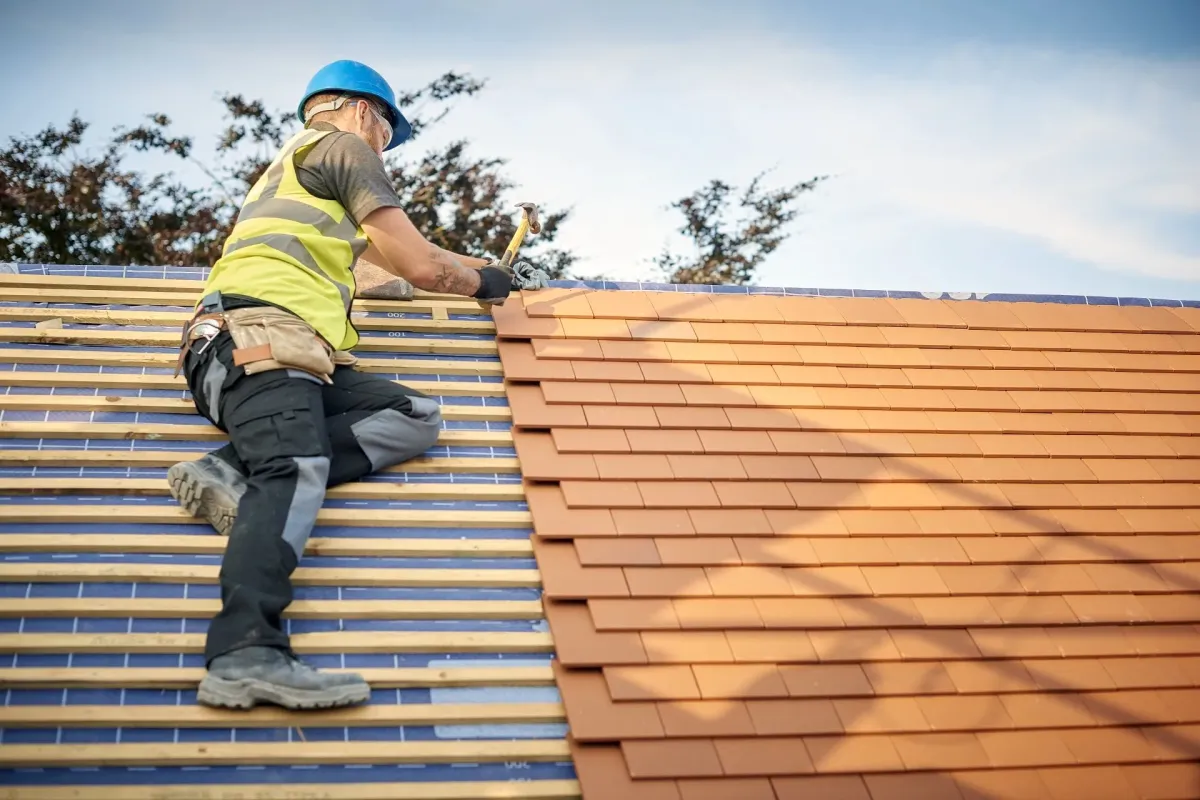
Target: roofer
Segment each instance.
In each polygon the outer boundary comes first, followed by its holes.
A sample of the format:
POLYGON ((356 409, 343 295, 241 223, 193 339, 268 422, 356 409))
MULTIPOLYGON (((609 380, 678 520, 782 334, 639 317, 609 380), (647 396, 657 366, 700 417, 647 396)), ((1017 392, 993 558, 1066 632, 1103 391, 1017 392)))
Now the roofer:
POLYGON ((207 673, 199 687, 199 703, 245 709, 261 701, 294 708, 343 706, 367 701, 370 687, 360 675, 323 673, 296 658, 280 617, 294 597, 291 582, 328 487, 355 480, 423 453, 437 440, 442 416, 435 399, 384 378, 355 371, 350 351, 360 340, 349 314, 355 285, 352 269, 360 255, 423 289, 502 303, 512 289, 544 286, 544 275, 523 262, 510 271, 484 259, 455 254, 427 242, 406 215, 381 158, 411 135, 411 127, 397 106, 394 92, 379 73, 356 61, 336 61, 319 70, 311 80, 297 110, 305 128, 289 139, 249 192, 181 341, 180 363, 199 413, 228 434, 229 444, 199 459, 176 464, 167 472, 172 494, 190 514, 205 518, 229 539, 220 571, 222 608, 210 624, 205 651, 207 673))

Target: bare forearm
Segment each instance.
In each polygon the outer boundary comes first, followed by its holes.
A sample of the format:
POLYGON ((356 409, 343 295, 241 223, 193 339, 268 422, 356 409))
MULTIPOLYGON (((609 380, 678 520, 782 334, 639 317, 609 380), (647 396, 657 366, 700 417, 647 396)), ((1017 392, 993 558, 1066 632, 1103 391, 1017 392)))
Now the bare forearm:
MULTIPOLYGON (((468 296, 472 295, 480 288, 480 279, 478 268, 466 265, 462 260, 468 257, 461 257, 435 246, 431 246, 428 254, 429 268, 421 271, 417 279, 411 281, 415 287, 430 291, 468 296)), ((488 262, 481 262, 480 266, 488 262)))
POLYGON ((430 291, 471 296, 480 288, 480 274, 478 270, 486 261, 452 253, 429 242, 419 233, 402 210, 391 206, 374 211, 362 222, 371 244, 367 252, 368 257, 374 254, 381 255, 380 266, 410 282, 413 286, 430 291))

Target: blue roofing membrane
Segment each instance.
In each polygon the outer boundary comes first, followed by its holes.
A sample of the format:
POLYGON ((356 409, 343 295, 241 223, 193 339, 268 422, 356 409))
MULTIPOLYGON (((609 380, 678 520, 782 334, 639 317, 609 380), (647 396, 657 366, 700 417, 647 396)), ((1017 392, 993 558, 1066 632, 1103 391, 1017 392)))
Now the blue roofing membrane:
MULTIPOLYGON (((807 287, 681 284, 603 280, 570 280, 550 280, 549 285, 556 288, 583 288, 609 290, 655 291, 727 294, 754 294, 868 298, 978 300, 1000 302, 1034 302, 1072 304, 1138 306, 1200 307, 1200 300, 1026 293, 889 290, 807 287)), ((89 277, 120 277, 154 279, 202 279, 209 273, 207 268, 196 268, 152 266, 137 267, 27 264, 0 264, 0 273, 6 268, 23 274, 89 277)))
MULTIPOLYGON (((479 764, 46 768, 0 770, 0 785, 406 782, 572 779, 570 763, 498 763, 479 764)), ((0 745, 168 742, 408 741, 562 739, 567 731, 564 724, 476 725, 382 727, 309 727, 302 728, 11 728, 0 730, 0 745)), ((64 581, 0 583, 0 598, 218 598, 220 588, 214 584, 64 581)), ((528 666, 549 664, 550 654, 498 653, 342 653, 305 656, 314 666, 351 668, 528 666)), ((205 633, 208 619, 0 617, 0 634, 69 633, 205 633)), ((297 600, 537 600, 541 591, 534 588, 373 587, 297 585, 297 600)), ((74 689, 0 689, 4 705, 188 705, 197 703, 194 690, 74 689)), ((327 631, 451 631, 527 632, 548 630, 544 620, 290 619, 291 633, 327 631)), ((557 703, 554 687, 380 689, 372 693, 373 704, 557 703)), ((203 667, 200 654, 108 653, 0 653, 0 669, 14 667, 203 667)), ((535 569, 533 558, 406 558, 305 556, 302 567, 352 569, 535 569)), ((45 364, 0 363, 0 371, 90 374, 170 375, 164 367, 57 365, 53 356, 67 352, 174 353, 172 348, 21 344, 1 341, 0 348, 47 353, 45 364)), ((4 450, 208 451, 221 443, 196 439, 17 438, 5 435, 0 444, 4 450)), ((530 536, 528 527, 465 528, 317 526, 313 537, 453 539, 518 539, 530 536)), ((0 535, 37 533, 214 536, 210 527, 196 524, 122 524, 97 520, 78 523, 0 523, 0 535)), ((0 563, 218 565, 220 556, 146 553, 56 553, 4 552, 0 563)), ((0 410, 0 422, 165 423, 205 428, 207 422, 195 414, 0 410)), ((58 467, 19 464, 0 467, 0 478, 165 478, 164 467, 109 465, 58 467)), ((169 495, 44 494, 0 496, 0 505, 171 506, 169 495)), ((19 273, 89 277, 201 279, 202 270, 20 265, 19 273)), ((326 508, 524 511, 525 502, 340 500, 328 499, 326 508)), ((367 480, 392 483, 520 484, 518 474, 391 472, 367 480)), ((0 395, 63 396, 187 397, 178 390, 4 387, 0 395)), ((513 457, 512 447, 434 446, 428 457, 513 457)), ((408 374, 397 372, 386 376, 398 380, 502 383, 498 376, 408 374)), ((496 356, 372 353, 370 357, 497 363, 496 356)), ((487 334, 365 333, 363 338, 444 338, 490 340, 487 334)), ((504 431, 511 427, 505 422, 446 421, 446 429, 504 431)), ((507 406, 505 397, 438 397, 454 405, 507 406)), ((431 318, 426 313, 371 314, 386 318, 431 318)), ((11 322, 0 328, 31 328, 35 323, 11 322)), ((63 328, 106 329, 118 326, 67 325, 63 328)), ((46 305, 7 302, 0 307, 46 305)), ((97 307, 61 303, 63 309, 97 307)), ((137 327, 145 331, 178 329, 137 327)), ((103 308, 149 308, 111 305, 103 308)))

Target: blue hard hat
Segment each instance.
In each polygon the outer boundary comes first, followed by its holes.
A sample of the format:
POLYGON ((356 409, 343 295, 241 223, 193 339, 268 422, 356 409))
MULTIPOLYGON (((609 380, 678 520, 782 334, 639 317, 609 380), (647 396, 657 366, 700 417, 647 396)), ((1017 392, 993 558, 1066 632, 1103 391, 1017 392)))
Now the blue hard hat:
POLYGON ((390 150, 409 138, 413 129, 396 104, 395 94, 382 75, 366 65, 353 60, 339 60, 324 66, 312 77, 298 106, 297 117, 304 123, 304 106, 314 95, 333 92, 371 97, 383 104, 388 119, 393 129, 393 135, 385 150, 390 150))

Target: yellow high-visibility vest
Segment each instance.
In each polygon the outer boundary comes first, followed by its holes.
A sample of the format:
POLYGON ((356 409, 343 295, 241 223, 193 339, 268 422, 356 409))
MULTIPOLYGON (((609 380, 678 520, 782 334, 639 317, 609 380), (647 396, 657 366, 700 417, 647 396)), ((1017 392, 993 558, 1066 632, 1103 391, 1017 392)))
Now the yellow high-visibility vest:
POLYGON ((303 188, 298 179, 293 159, 333 131, 302 130, 290 139, 248 193, 221 256, 212 269, 203 294, 214 291, 256 298, 289 310, 309 323, 334 349, 347 350, 358 344, 359 336, 348 316, 356 287, 352 267, 369 243, 366 235, 338 201, 318 198, 303 188))

